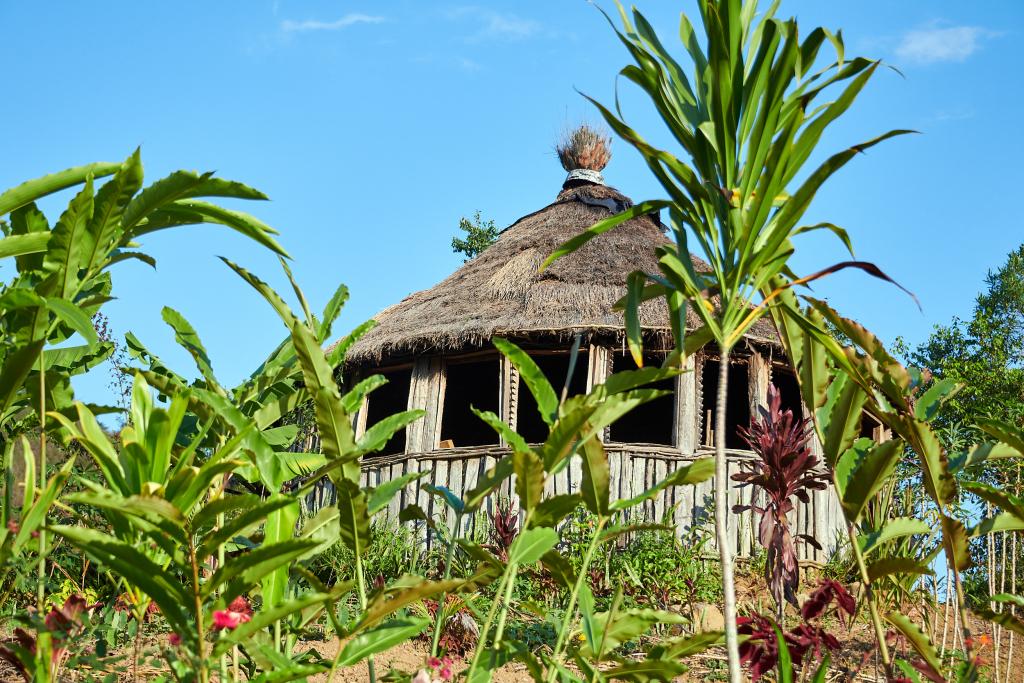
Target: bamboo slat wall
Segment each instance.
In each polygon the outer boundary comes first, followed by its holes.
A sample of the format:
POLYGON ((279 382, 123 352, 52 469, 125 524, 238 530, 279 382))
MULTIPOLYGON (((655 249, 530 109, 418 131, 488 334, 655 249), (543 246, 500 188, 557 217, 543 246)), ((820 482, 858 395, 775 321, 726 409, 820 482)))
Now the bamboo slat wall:
MULTIPOLYGON (((454 514, 421 487, 424 483, 447 487, 458 495, 474 488, 480 476, 510 451, 499 446, 439 450, 424 453, 390 456, 364 463, 362 470, 362 486, 375 486, 410 472, 426 472, 430 474, 409 485, 393 500, 386 513, 388 523, 395 524, 402 507, 416 503, 433 519, 442 520, 450 528, 455 522, 454 514)), ((640 444, 607 444, 613 498, 624 499, 633 497, 656 484, 677 468, 694 460, 671 447, 640 444)), ((706 524, 710 538, 707 548, 715 546, 711 531, 713 482, 709 480, 696 486, 670 487, 642 505, 627 511, 627 523, 670 521, 681 535, 697 524, 706 524)), ((807 504, 799 503, 792 516, 794 536, 807 533, 823 546, 820 551, 805 543, 799 543, 799 558, 823 562, 830 556, 843 529, 843 519, 833 488, 813 492, 807 504)), ((730 541, 734 552, 747 557, 758 547, 756 539, 758 515, 749 511, 734 513, 730 541)), ((547 480, 546 496, 578 492, 581 481, 580 459, 576 455, 567 467, 547 480)), ((312 509, 333 503, 333 491, 328 482, 309 496, 307 503, 312 509)), ((730 481, 729 506, 751 503, 752 487, 739 488, 730 481)), ((486 515, 463 519, 463 534, 486 533, 478 524, 486 524, 486 515)), ((729 452, 729 475, 738 472, 742 461, 750 458, 750 454, 740 451, 729 452)), ((519 506, 512 479, 503 484, 498 495, 511 501, 514 509, 519 506)), ((418 522, 417 533, 429 543, 428 531, 418 522)), ((485 513, 493 512, 493 495, 482 508, 485 513)), ((711 451, 699 450, 697 456, 711 455, 711 451)))

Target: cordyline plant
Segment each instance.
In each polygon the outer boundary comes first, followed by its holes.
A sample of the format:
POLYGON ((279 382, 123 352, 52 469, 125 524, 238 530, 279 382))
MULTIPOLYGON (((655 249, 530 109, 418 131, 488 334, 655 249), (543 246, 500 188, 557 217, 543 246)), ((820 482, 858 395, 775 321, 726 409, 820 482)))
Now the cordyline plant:
MULTIPOLYGON (((744 470, 731 477, 743 486, 752 486, 763 492, 768 501, 763 505, 737 505, 732 508, 734 513, 752 510, 761 515, 758 534, 759 543, 767 550, 765 577, 776 606, 779 624, 784 622, 784 607, 786 600, 797 606, 796 596, 799 580, 796 540, 791 533, 788 515, 795 509, 793 498, 808 504, 808 491, 827 489, 828 473, 820 468, 821 462, 812 454, 809 444, 809 419, 797 420, 791 409, 781 410, 781 393, 771 384, 768 391, 768 409, 761 408, 762 419, 752 421, 750 429, 739 426, 740 434, 760 460, 743 463, 744 470)), ((816 540, 803 533, 799 538, 820 548, 816 540)))
POLYGON ((0 657, 14 667, 27 683, 45 683, 63 680, 61 674, 74 654, 69 650, 75 638, 84 631, 89 614, 99 605, 90 605, 84 597, 76 594, 68 597, 61 606, 54 606, 43 618, 37 613, 31 613, 20 620, 31 629, 15 628, 13 641, 0 645, 0 657))
MULTIPOLYGON (((800 608, 801 623, 785 633, 779 625, 763 615, 755 614, 740 619, 739 631, 747 638, 740 650, 741 660, 750 666, 751 679, 756 682, 768 671, 778 667, 778 683, 792 683, 794 670, 810 671, 811 662, 818 664, 812 679, 816 683, 823 683, 826 679, 831 652, 840 649, 840 641, 820 623, 825 615, 835 616, 844 627, 848 618, 852 618, 856 610, 856 601, 843 586, 834 580, 824 579, 800 608), (828 610, 834 601, 834 610, 828 610)), ((805 675, 799 680, 807 680, 805 675)))
MULTIPOLYGON (((821 185, 857 154, 886 139, 908 131, 895 130, 840 152, 810 170, 805 168, 827 128, 847 111, 880 64, 864 58, 846 59, 841 34, 818 27, 801 37, 796 20, 776 17, 777 2, 759 14, 757 0, 699 0, 703 37, 699 37, 688 17, 680 16, 680 37, 689 65, 685 67, 664 47, 651 25, 637 9, 630 15, 619 5, 623 29, 615 32, 636 61, 619 73, 647 93, 679 148, 671 151, 655 148, 625 122, 621 109, 611 110, 591 99, 612 129, 642 155, 669 198, 642 202, 596 225, 559 248, 546 263, 636 216, 665 210, 675 244, 658 247, 659 273, 633 273, 624 299, 629 347, 638 365, 642 362, 640 324, 637 309, 643 299, 666 298, 679 351, 713 340, 721 353, 715 433, 725 437, 729 357, 734 346, 787 288, 851 267, 888 279, 875 265, 860 261, 844 261, 799 278, 789 267, 796 237, 810 231, 829 229, 850 249, 848 233, 832 223, 805 224, 800 223, 821 185), (684 342, 686 311, 689 302, 704 326, 684 342), (691 239, 710 265, 710 272, 696 272, 690 258, 691 239), (820 53, 827 40, 835 52, 825 59, 820 53)), ((740 683, 732 552, 729 543, 725 442, 720 437, 716 445, 716 531, 724 584, 726 636, 731 682, 740 683)))

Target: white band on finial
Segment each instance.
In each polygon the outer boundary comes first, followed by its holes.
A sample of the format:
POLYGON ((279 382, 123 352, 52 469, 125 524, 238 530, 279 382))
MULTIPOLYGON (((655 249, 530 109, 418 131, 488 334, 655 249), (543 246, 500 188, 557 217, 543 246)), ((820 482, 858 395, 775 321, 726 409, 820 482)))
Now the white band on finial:
POLYGON ((577 168, 570 171, 567 176, 566 181, 580 180, 587 181, 598 184, 604 184, 603 177, 600 172, 590 169, 577 168))

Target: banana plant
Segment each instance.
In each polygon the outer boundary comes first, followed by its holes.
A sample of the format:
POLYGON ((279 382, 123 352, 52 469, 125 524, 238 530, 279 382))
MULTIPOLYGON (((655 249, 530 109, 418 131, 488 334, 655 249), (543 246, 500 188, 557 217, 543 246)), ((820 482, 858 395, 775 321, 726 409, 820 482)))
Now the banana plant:
MULTIPOLYGON (((701 334, 714 341, 721 355, 716 406, 716 434, 725 435, 729 360, 732 349, 782 291, 852 267, 889 281, 875 265, 854 259, 836 263, 810 275, 796 276, 789 265, 798 235, 828 229, 854 256, 847 231, 831 223, 802 224, 802 219, 820 187, 857 154, 906 130, 894 130, 830 156, 814 168, 806 168, 825 131, 847 111, 881 63, 859 57, 847 60, 841 33, 818 27, 801 37, 796 20, 776 17, 778 1, 759 12, 758 0, 699 0, 702 37, 685 14, 681 15, 679 35, 687 65, 666 49, 645 17, 635 8, 630 16, 619 2, 622 30, 608 20, 635 62, 619 72, 647 95, 672 135, 677 150, 658 149, 627 124, 620 108, 613 111, 588 96, 613 131, 639 152, 669 198, 642 202, 597 224, 557 249, 544 265, 628 220, 655 211, 666 210, 675 244, 657 247, 658 272, 631 274, 625 300, 628 345, 638 365, 642 362, 641 333, 637 306, 647 298, 666 298, 678 346, 682 350, 687 307, 690 302, 704 326, 701 334), (691 243, 709 261, 709 272, 697 272, 690 258, 691 243), (830 43, 834 54, 825 57, 820 49, 830 43), (832 101, 818 102, 835 93, 832 101)), ((729 550, 725 443, 720 437, 716 450, 717 467, 715 481, 716 528, 725 592, 725 615, 730 681, 740 681, 732 555, 729 550)))
MULTIPOLYGON (((493 670, 512 657, 524 662, 536 681, 570 680, 565 664, 567 651, 580 612, 591 623, 593 598, 586 583, 589 565, 601 545, 643 526, 613 523, 623 510, 642 504, 669 486, 695 484, 712 476, 713 464, 709 457, 679 468, 648 491, 628 500, 612 500, 609 489, 610 469, 600 437, 605 428, 632 409, 668 393, 642 386, 680 373, 676 367, 648 368, 614 374, 587 394, 561 399, 532 358, 509 340, 497 338, 492 341, 516 368, 522 381, 534 397, 539 412, 549 431, 544 443, 533 447, 494 413, 474 409, 474 413, 501 435, 512 451, 483 476, 477 486, 456 503, 461 514, 473 512, 507 480, 513 478, 523 521, 522 529, 508 549, 505 563, 465 541, 460 545, 500 571, 497 581, 496 598, 491 604, 479 636, 479 643, 465 677, 469 683, 490 681, 493 670), (541 562, 570 594, 553 653, 542 662, 522 644, 505 637, 506 620, 518 574, 522 567, 541 562), (557 549, 559 524, 581 504, 598 518, 578 573, 557 549), (582 481, 579 493, 544 496, 545 482, 568 466, 574 457, 581 460, 582 481)), ((641 631, 672 616, 651 611, 642 615, 628 609, 598 618, 608 634, 637 628, 638 623, 646 624, 641 631)), ((615 648, 611 640, 602 639, 606 647, 588 651, 576 660, 594 661, 589 670, 595 671, 596 661, 615 648)))

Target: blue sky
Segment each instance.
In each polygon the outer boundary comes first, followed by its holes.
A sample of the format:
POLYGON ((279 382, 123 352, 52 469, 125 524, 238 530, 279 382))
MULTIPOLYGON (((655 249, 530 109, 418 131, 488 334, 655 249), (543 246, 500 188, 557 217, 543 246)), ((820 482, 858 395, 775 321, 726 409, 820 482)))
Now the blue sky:
MULTIPOLYGON (((7 29, 0 50, 6 78, 0 186, 89 161, 120 159, 141 144, 149 182, 179 168, 207 170, 260 187, 273 201, 244 208, 280 230, 296 274, 316 308, 344 281, 353 293, 338 330, 348 329, 411 292, 430 286, 461 264, 448 245, 461 217, 478 210, 502 227, 553 200, 564 176, 552 149, 561 130, 597 115, 576 90, 612 102, 617 73, 628 57, 597 9, 583 0, 475 4, 406 2, 252 1, 222 2, 0 4, 0 21, 7 29)), ((1017 46, 1024 28, 1024 3, 1008 0, 981 3, 867 0, 844 3, 783 0, 782 15, 796 14, 805 30, 820 24, 844 30, 848 53, 881 58, 903 72, 881 71, 851 112, 824 140, 823 155, 895 127, 923 132, 876 147, 843 170, 820 195, 807 219, 834 221, 851 231, 859 257, 875 262, 920 297, 923 313, 906 295, 859 274, 840 274, 816 290, 889 341, 897 335, 921 341, 933 324, 968 312, 986 274, 1023 240, 1016 208, 1024 141, 1017 122, 1023 103, 1017 46)), ((225 254, 284 289, 274 258, 230 231, 204 226, 151 237, 143 245, 160 262, 155 272, 140 264, 124 264, 115 272, 115 300, 106 309, 117 332, 132 331, 174 367, 191 374, 191 364, 159 317, 164 304, 180 310, 202 334, 222 382, 237 383, 285 333, 268 306, 214 257, 225 254)), ((617 143, 605 179, 637 200, 663 196, 633 150, 617 143)), ((652 109, 626 84, 621 92, 628 121, 651 139, 668 142, 652 109)), ((642 2, 641 6, 668 44, 675 45, 678 12, 695 10, 692 2, 642 2)), ((844 253, 825 237, 799 243, 796 268, 804 273, 842 259, 844 253)), ((105 377, 80 384, 80 397, 103 401, 105 377)), ((54 221, 64 198, 44 205, 54 221)))

